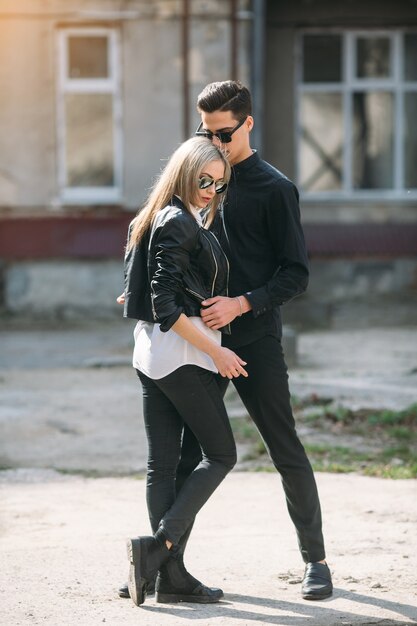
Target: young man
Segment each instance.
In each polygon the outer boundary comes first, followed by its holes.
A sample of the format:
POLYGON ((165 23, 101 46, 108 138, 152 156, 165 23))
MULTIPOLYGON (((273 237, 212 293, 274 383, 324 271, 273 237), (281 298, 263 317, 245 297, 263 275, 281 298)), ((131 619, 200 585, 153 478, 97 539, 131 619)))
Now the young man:
MULTIPOLYGON (((215 330, 231 322, 232 334, 224 337, 223 344, 236 351, 247 364, 248 377, 233 378, 234 386, 262 436, 274 465, 281 475, 289 513, 296 528, 301 555, 306 565, 302 588, 302 598, 313 600, 326 598, 332 594, 331 573, 326 563, 322 530, 320 504, 312 468, 297 435, 290 402, 287 371, 280 340, 282 331, 280 306, 305 291, 308 281, 308 262, 300 218, 297 189, 291 181, 265 161, 250 146, 250 133, 254 123, 251 113, 251 97, 247 88, 234 80, 208 84, 198 97, 197 106, 202 121, 196 134, 206 136, 226 150, 232 167, 232 174, 224 207, 214 229, 230 261, 229 297, 215 297, 203 302, 202 318, 209 327, 215 330)), ((186 435, 191 458, 191 437, 186 435)), ((229 381, 222 378, 226 387, 229 381)))

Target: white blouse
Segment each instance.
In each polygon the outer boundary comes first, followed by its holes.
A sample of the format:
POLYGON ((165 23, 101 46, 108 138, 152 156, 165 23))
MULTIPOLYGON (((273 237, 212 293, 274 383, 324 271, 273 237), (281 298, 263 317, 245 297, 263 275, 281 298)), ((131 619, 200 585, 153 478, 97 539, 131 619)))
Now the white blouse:
MULTIPOLYGON (((166 332, 162 332, 158 323, 154 323, 138 320, 134 330, 134 338, 135 342, 133 356, 133 367, 142 372, 151 379, 158 379, 168 375, 183 365, 192 364, 217 373, 218 371, 211 357, 194 346, 171 329, 166 332)), ((221 332, 207 327, 200 317, 189 317, 190 321, 201 331, 219 345, 221 344, 221 332)), ((193 213, 198 223, 202 224, 200 213, 195 209, 193 213)))
MULTIPOLYGON (((166 332, 161 332, 159 324, 142 321, 138 321, 134 331, 135 344, 133 356, 133 366, 152 379, 158 379, 168 375, 180 367, 187 364, 193 364, 217 373, 217 369, 211 357, 194 346, 171 329, 166 332)), ((220 345, 221 341, 221 333, 207 327, 200 317, 190 317, 189 320, 200 330, 220 345)))

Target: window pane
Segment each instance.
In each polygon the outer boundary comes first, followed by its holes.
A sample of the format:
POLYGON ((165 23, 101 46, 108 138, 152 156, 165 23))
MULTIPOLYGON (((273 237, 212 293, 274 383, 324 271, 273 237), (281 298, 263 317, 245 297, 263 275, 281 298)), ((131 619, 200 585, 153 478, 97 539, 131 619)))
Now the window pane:
POLYGON ((306 35, 303 39, 303 78, 304 82, 340 82, 342 79, 342 65, 341 61, 342 47, 341 35, 306 35))
POLYGON ((68 38, 68 76, 73 79, 94 78, 108 78, 108 37, 104 36, 72 36, 68 38))
POLYGON ((407 93, 405 96, 405 176, 405 188, 417 188, 417 111, 417 93, 407 93))
POLYGON ((392 188, 393 184, 393 94, 385 92, 370 92, 366 93, 353 93, 354 112, 353 145, 353 162, 352 166, 354 187, 358 189, 381 189, 392 188))
POLYGON ((83 187, 114 186, 113 149, 113 128, 112 95, 106 94, 67 94, 65 99, 66 113, 66 152, 67 174, 67 187, 83 187))
POLYGON ((357 78, 382 78, 391 76, 391 42, 389 38, 385 37, 358 37, 357 42, 357 78))
POLYGON ((405 80, 413 81, 417 81, 417 33, 411 34, 405 34, 405 80))
POLYGON ((342 186, 343 127, 342 98, 340 94, 312 93, 302 95, 301 108, 301 134, 300 157, 300 186, 305 191, 321 191, 340 190, 342 186))

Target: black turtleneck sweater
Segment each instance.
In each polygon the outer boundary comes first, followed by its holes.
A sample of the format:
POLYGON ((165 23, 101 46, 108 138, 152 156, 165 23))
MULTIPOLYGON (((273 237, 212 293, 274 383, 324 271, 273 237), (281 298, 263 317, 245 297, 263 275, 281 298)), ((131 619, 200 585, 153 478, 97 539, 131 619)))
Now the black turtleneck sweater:
POLYGON ((229 296, 246 295, 253 309, 232 322, 232 335, 223 337, 223 345, 233 348, 247 344, 268 334, 282 335, 282 327, 279 306, 304 292, 308 283, 308 262, 304 238, 300 222, 299 199, 298 191, 293 183, 255 153, 233 167, 224 207, 212 227, 225 251, 230 261, 229 296))

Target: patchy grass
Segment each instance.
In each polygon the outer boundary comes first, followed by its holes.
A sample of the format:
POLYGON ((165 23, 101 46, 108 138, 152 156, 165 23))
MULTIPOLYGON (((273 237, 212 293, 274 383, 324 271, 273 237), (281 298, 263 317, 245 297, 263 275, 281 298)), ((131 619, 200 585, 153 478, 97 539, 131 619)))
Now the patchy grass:
POLYGON ((146 478, 146 474, 132 471, 120 471, 106 472, 98 470, 93 469, 61 468, 50 468, 63 475, 78 476, 85 478, 104 478, 113 477, 117 478, 124 477, 129 477, 135 479, 142 480, 146 478))
MULTIPOLYGON (((302 400, 293 397, 293 408, 299 430, 306 426, 306 433, 302 438, 306 450, 314 470, 338 473, 356 472, 364 475, 388 478, 417 478, 417 403, 402 411, 368 409, 364 408, 353 410, 333 403, 332 398, 321 398, 315 395, 302 400)), ((251 445, 250 450, 242 460, 250 464, 250 469, 268 471, 274 469, 269 459, 264 445, 255 426, 248 416, 232 418, 232 428, 237 441, 251 445)))
POLYGON ((417 476, 417 463, 415 457, 413 458, 408 448, 397 448, 385 449, 380 453, 364 452, 358 452, 351 448, 325 445, 321 446, 311 446, 306 444, 305 448, 315 471, 326 471, 334 473, 342 473, 355 472, 370 476, 376 476, 388 478, 413 478, 417 476))
POLYGON ((400 411, 396 411, 383 409, 370 409, 364 408, 355 410, 342 406, 333 404, 329 398, 325 398, 321 401, 317 396, 312 396, 310 402, 308 398, 302 401, 296 400, 293 404, 294 412, 300 419, 305 413, 305 419, 311 422, 318 422, 322 421, 331 424, 341 424, 344 426, 359 425, 384 429, 388 426, 400 427, 404 428, 415 437, 417 430, 417 403, 412 405, 405 409, 400 411))

